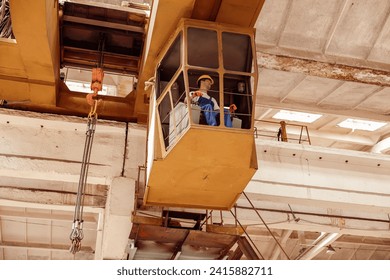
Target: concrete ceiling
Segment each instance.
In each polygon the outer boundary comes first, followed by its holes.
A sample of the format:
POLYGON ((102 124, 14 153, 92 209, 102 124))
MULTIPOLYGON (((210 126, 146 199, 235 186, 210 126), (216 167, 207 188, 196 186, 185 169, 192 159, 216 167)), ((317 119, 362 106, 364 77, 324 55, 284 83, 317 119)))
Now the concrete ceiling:
POLYGON ((256 104, 258 108, 256 114, 260 120, 270 120, 277 110, 282 109, 321 114, 321 118, 308 126, 313 144, 317 145, 366 151, 371 151, 377 142, 381 140, 390 132, 388 124, 373 132, 341 128, 336 125, 347 118, 389 122, 389 113, 387 102, 389 91, 388 57, 389 48, 386 42, 390 26, 388 18, 390 9, 388 1, 375 1, 375 3, 364 1, 281 1, 266 1, 256 24, 256 37, 258 62, 260 67, 259 84, 256 104))
MULTIPOLYGON (((243 195, 238 201, 236 210, 240 222, 245 225, 249 235, 265 259, 390 259, 389 208, 390 193, 386 184, 390 168, 389 151, 386 140, 390 133, 390 98, 389 54, 390 4, 385 0, 366 1, 358 0, 313 1, 309 0, 266 0, 256 20, 250 21, 256 29, 256 40, 259 75, 256 103, 257 150, 260 169, 245 191, 259 213, 249 209, 251 205, 243 195), (307 125, 311 143, 297 144, 299 136, 302 123, 288 122, 289 143, 275 141, 280 121, 272 118, 281 109, 321 114, 321 118, 307 125), (347 118, 387 122, 385 126, 372 132, 342 128, 336 125, 347 118), (330 243, 336 249, 336 254, 327 254, 325 249, 330 243), (259 219, 258 214, 267 222, 270 232, 259 219), (278 240, 287 254, 283 253, 274 238, 278 240)), ((0 43, 0 61, 13 63, 0 63, 0 98, 8 101, 9 107, 0 111, 0 259, 106 259, 139 258, 180 258, 176 246, 158 246, 150 240, 143 240, 143 250, 126 249, 133 226, 130 219, 139 179, 139 167, 145 163, 146 126, 140 123, 147 109, 143 92, 129 94, 126 101, 108 100, 101 118, 116 119, 118 115, 106 113, 114 108, 135 110, 128 119, 130 123, 99 120, 92 153, 85 210, 85 236, 81 252, 74 255, 68 252, 69 240, 85 132, 86 120, 68 115, 87 115, 88 107, 83 105, 77 110, 72 110, 79 101, 55 100, 59 90, 54 86, 59 79, 59 61, 50 59, 57 53, 49 50, 54 41, 41 40, 36 48, 49 55, 43 57, 44 63, 38 65, 35 51, 26 51, 34 34, 26 34, 20 50, 3 39, 0 43), (29 105, 19 105, 23 100, 31 100, 29 105), (23 112, 18 109, 39 111, 43 113, 23 112), (46 75, 31 75, 42 70, 46 75), (57 113, 61 115, 51 115, 44 112, 57 113), (12 53, 16 60, 8 58, 12 53)), ((169 18, 172 28, 182 15, 202 17, 212 20, 219 18, 212 9, 225 2, 225 16, 232 12, 229 8, 236 1, 210 1, 209 13, 197 15, 195 7, 203 7, 205 1, 170 1, 167 7, 160 1, 159 11, 173 11, 169 5, 177 5, 177 14, 169 18)), ((156 56, 160 46, 170 35, 161 33, 153 40, 154 30, 147 33, 152 43, 144 57, 146 64, 156 56)), ((181 258, 215 258, 221 251, 210 250, 210 255, 203 254, 203 247, 189 243, 181 258)), ((235 225, 232 212, 213 213, 213 221, 235 225)), ((147 209, 136 212, 143 217, 161 218, 161 209, 147 209)), ((152 67, 139 73, 140 85, 152 75, 152 67)), ((163 12, 151 26, 168 19, 163 12)), ((118 5, 120 1, 99 1, 109 5, 118 5)), ((43 31, 37 35, 46 32, 46 23, 37 23, 43 31)), ((229 248, 234 251, 237 245, 229 248)))

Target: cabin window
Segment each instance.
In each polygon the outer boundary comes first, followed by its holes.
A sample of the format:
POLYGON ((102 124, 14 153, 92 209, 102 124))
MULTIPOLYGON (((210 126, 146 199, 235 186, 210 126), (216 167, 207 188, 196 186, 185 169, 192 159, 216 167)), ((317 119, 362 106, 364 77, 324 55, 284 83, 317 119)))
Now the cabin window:
POLYGON ((224 74, 224 108, 230 108, 234 103, 236 110, 231 113, 233 128, 251 129, 252 110, 253 98, 251 90, 251 76, 236 75, 230 74, 224 74))
POLYGON ((219 65, 218 58, 218 45, 217 32, 213 30, 205 29, 193 28, 188 28, 187 49, 188 64, 193 66, 197 66, 217 69, 219 65))
POLYGON ((163 93, 158 101, 159 104, 158 109, 161 125, 165 148, 166 150, 176 142, 178 137, 180 136, 189 125, 189 115, 187 106, 185 102, 186 95, 184 83, 183 73, 181 72, 172 84, 168 87, 169 83, 164 81, 160 82, 161 86, 160 87, 165 89, 163 93))
POLYGON ((168 50, 166 54, 160 64, 158 68, 157 74, 157 78, 159 83, 156 98, 160 98, 159 97, 163 91, 164 91, 165 87, 161 87, 162 85, 166 85, 173 77, 180 67, 181 65, 181 57, 182 33, 179 33, 175 40, 168 50))
POLYGON ((252 53, 251 40, 250 36, 243 34, 232 33, 226 32, 222 32, 222 38, 223 60, 224 68, 227 70, 242 72, 246 72, 248 73, 252 72, 252 53))
MULTIPOLYGON (((215 72, 211 72, 195 70, 191 69, 187 71, 190 88, 189 96, 195 92, 199 90, 200 83, 199 85, 197 81, 203 75, 209 75, 213 80, 213 84, 207 92, 208 97, 206 98, 211 98, 211 102, 217 102, 218 107, 221 107, 220 93, 219 80, 219 75, 215 72)), ((192 120, 194 124, 209 125, 210 119, 215 119, 215 126, 221 126, 220 110, 210 110, 203 106, 194 98, 190 104, 192 116, 192 120), (208 117, 207 114, 213 115, 208 117)))

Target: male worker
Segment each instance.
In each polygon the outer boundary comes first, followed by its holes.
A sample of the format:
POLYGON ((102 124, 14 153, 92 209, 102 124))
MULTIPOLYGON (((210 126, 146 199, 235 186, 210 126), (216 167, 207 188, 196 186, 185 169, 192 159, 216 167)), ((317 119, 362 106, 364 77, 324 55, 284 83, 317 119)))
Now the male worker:
MULTIPOLYGON (((217 101, 212 97, 208 95, 208 91, 214 83, 213 79, 208 75, 202 75, 198 78, 197 82, 199 89, 195 91, 190 92, 191 102, 196 104, 200 106, 202 111, 204 114, 207 124, 211 126, 217 126, 217 117, 220 112, 220 108, 217 101)), ((232 127, 232 122, 231 118, 230 113, 234 113, 237 108, 235 104, 231 104, 228 111, 227 109, 224 110, 225 114, 224 118, 225 122, 225 126, 232 127)))

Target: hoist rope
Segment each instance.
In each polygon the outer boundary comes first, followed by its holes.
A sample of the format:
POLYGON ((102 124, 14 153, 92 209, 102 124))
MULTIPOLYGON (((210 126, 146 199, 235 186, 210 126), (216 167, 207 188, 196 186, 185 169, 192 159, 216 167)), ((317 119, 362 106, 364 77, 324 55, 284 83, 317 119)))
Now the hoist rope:
POLYGON ((97 115, 96 111, 97 107, 97 101, 95 100, 93 105, 88 116, 86 136, 82 161, 79 181, 74 214, 74 219, 71 232, 69 237, 71 242, 70 252, 74 254, 81 250, 81 241, 84 237, 83 230, 83 211, 85 194, 85 190, 87 183, 87 179, 89 166, 92 147, 95 130, 97 119, 97 115))
POLYGON ((86 186, 91 153, 97 118, 97 107, 98 101, 92 97, 98 96, 98 91, 102 91, 102 86, 104 74, 103 70, 104 52, 106 34, 102 33, 100 35, 98 50, 100 54, 100 58, 97 64, 97 67, 92 69, 92 78, 91 89, 94 93, 86 95, 87 102, 91 107, 88 116, 86 136, 79 181, 74 215, 74 221, 72 226, 72 230, 69 237, 71 242, 70 252, 74 254, 81 250, 81 241, 84 237, 83 230, 83 212, 86 186))

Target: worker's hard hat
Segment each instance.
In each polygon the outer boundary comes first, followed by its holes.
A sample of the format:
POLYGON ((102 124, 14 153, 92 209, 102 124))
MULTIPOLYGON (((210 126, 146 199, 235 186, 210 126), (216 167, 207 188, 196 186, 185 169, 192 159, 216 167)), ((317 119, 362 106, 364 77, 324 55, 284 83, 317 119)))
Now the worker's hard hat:
POLYGON ((213 79, 208 75, 202 75, 198 78, 197 83, 199 86, 199 82, 204 79, 209 79, 211 81, 211 85, 215 84, 214 83, 213 79))

